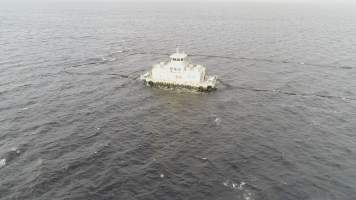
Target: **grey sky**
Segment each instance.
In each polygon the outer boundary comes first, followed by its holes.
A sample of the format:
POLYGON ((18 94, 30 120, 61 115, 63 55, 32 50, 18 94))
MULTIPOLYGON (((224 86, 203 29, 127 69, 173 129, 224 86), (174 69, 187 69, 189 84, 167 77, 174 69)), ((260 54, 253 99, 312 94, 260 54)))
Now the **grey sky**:
POLYGON ((182 1, 187 2, 191 1, 194 2, 198 1, 203 2, 207 1, 218 2, 223 2, 221 1, 228 2, 300 2, 319 3, 346 3, 344 2, 352 3, 356 2, 356 0, 0 0, 0 2, 3 1, 21 1, 23 2, 40 1, 52 2, 57 1, 76 2, 78 1, 82 2, 84 1, 88 2, 92 1, 96 2, 100 2, 104 1, 108 2, 120 2, 124 1, 129 2, 148 2, 153 1, 172 2, 177 2, 182 1))
POLYGON ((14 4, 20 3, 31 4, 34 2, 50 3, 55 2, 109 2, 183 2, 187 3, 192 2, 254 2, 269 3, 267 2, 276 3, 288 3, 315 4, 336 4, 334 5, 341 4, 345 4, 349 5, 356 6, 356 0, 0 0, 0 4, 5 2, 10 3, 16 3, 14 4))

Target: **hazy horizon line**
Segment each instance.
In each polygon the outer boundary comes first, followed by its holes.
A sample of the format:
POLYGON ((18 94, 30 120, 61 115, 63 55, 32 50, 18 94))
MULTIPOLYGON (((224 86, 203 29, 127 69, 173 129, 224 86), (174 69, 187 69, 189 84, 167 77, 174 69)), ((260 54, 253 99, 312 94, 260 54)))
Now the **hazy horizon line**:
POLYGON ((140 3, 145 2, 150 3, 148 2, 170 3, 174 2, 195 3, 203 3, 207 2, 222 3, 236 2, 243 3, 295 3, 300 4, 298 3, 307 4, 346 4, 344 3, 351 4, 355 4, 356 2, 355 0, 300 0, 51 0, 50 2, 47 0, 1 0, 0 2, 15 3, 19 2, 23 3, 27 3, 38 2, 43 3, 64 2, 74 3, 77 2, 96 2, 94 3, 103 2, 107 2, 134 3, 138 2, 140 3))

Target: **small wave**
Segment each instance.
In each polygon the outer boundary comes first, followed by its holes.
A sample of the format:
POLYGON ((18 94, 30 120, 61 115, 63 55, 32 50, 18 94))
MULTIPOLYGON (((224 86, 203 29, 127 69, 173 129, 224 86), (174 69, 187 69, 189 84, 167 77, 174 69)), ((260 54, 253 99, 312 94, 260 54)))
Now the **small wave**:
POLYGON ((129 50, 119 50, 115 51, 111 53, 110 54, 110 55, 124 53, 129 52, 129 50))
POLYGON ((217 117, 216 117, 214 121, 215 125, 220 125, 221 121, 221 119, 217 117))
POLYGON ((5 165, 5 164, 10 162, 16 159, 21 153, 20 149, 19 149, 15 147, 12 148, 7 152, 3 155, 3 159, 1 159, 1 161, 0 165, 5 165))
POLYGON ((117 58, 115 57, 113 57, 113 53, 111 54, 102 56, 94 58, 90 58, 82 62, 77 63, 70 66, 72 68, 84 67, 85 66, 96 65, 105 64, 109 62, 113 62, 117 60, 117 58))
POLYGON ((1 159, 0 162, 0 168, 1 168, 6 165, 6 159, 1 159))
POLYGON ((343 66, 339 68, 343 69, 354 69, 352 67, 348 66, 343 66))
MULTIPOLYGON (((116 58, 114 57, 108 56, 110 57, 103 57, 105 56, 101 57, 101 58, 103 62, 104 63, 116 61, 116 58)), ((100 62, 97 64, 102 64, 100 62)))
POLYGON ((14 147, 10 149, 11 152, 15 152, 16 154, 20 154, 21 152, 18 148, 14 147))
POLYGON ((118 50, 116 51, 112 52, 114 53, 125 53, 130 51, 128 50, 118 50))
POLYGON ((129 75, 123 74, 122 74, 111 73, 106 75, 109 75, 118 76, 122 78, 129 78, 129 75))
POLYGON ((99 58, 90 58, 87 60, 86 61, 71 65, 70 67, 74 68, 79 67, 91 65, 100 64, 104 64, 106 62, 105 58, 101 57, 99 58))

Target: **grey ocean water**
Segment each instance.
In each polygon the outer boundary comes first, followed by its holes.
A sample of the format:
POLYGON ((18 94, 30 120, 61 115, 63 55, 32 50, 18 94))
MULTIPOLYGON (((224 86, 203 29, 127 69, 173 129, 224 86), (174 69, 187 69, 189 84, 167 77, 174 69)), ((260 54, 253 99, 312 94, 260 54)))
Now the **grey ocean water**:
POLYGON ((273 200, 300 199, 356 199, 356 6, 346 5, 235 3, 33 3, 22 4, 1 4, 0 9, 0 200, 25 199, 155 199, 269 199, 273 200), (218 90, 211 93, 194 93, 178 90, 164 90, 146 87, 137 79, 138 75, 155 63, 167 59, 167 55, 175 50, 177 44, 190 55, 193 62, 206 65, 210 73, 219 76, 218 90))

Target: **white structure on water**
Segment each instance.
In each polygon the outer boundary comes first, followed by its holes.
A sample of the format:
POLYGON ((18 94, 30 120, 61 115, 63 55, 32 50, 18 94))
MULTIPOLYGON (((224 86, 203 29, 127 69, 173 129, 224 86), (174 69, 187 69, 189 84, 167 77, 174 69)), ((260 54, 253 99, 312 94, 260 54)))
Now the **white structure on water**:
POLYGON ((150 71, 140 76, 140 79, 145 81, 146 84, 150 86, 157 86, 178 87, 195 88, 201 91, 209 91, 214 90, 217 78, 216 76, 208 76, 206 73, 206 68, 201 65, 194 65, 190 63, 187 55, 183 51, 182 53, 177 49, 176 53, 172 54, 170 57, 170 61, 166 62, 162 62, 158 64, 153 65, 150 71))

